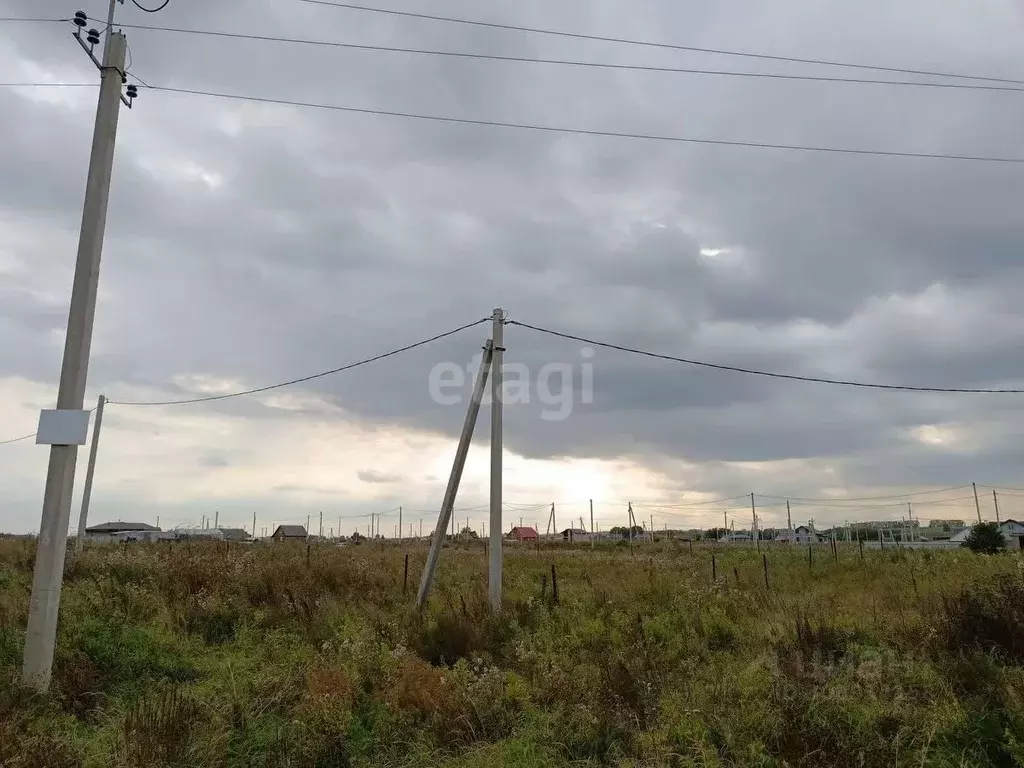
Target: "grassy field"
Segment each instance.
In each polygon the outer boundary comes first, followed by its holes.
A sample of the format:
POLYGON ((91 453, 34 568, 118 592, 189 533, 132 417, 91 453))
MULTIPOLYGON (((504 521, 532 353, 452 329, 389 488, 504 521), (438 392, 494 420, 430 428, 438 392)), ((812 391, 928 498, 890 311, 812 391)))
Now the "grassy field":
POLYGON ((1018 556, 892 551, 860 553, 856 548, 816 548, 810 567, 806 548, 767 551, 768 586, 761 555, 751 550, 637 548, 506 550, 506 609, 496 618, 487 612, 484 550, 446 548, 429 607, 420 615, 411 605, 426 550, 375 545, 341 548, 302 546, 145 545, 91 547, 67 573, 52 696, 32 696, 16 687, 34 554, 31 544, 7 540, 0 550, 0 766, 18 766, 541 766, 1024 766, 1024 561, 1018 556), (410 552, 409 593, 403 594, 403 559, 410 552), (558 599, 552 597, 552 566, 556 567, 558 599))

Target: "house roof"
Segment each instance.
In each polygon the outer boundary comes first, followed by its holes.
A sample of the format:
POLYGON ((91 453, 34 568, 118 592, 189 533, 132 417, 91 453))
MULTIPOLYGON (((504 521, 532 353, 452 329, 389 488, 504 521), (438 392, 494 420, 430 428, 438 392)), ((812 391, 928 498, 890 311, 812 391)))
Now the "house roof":
POLYGON ((232 540, 245 540, 249 539, 249 534, 244 529, 232 528, 220 528, 221 531, 225 539, 232 540))
POLYGON ((561 535, 566 535, 570 533, 573 535, 586 535, 587 531, 583 529, 573 528, 568 528, 561 531, 561 535))
POLYGON ((517 526, 512 528, 511 534, 527 535, 531 534, 533 535, 537 535, 537 531, 533 527, 527 526, 517 526))
POLYGON ((275 530, 273 535, 276 536, 279 534, 285 537, 301 537, 305 538, 307 534, 305 527, 301 525, 279 525, 275 530))
POLYGON ((124 522, 109 522, 86 528, 86 533, 113 533, 125 531, 159 531, 159 528, 146 523, 124 522))

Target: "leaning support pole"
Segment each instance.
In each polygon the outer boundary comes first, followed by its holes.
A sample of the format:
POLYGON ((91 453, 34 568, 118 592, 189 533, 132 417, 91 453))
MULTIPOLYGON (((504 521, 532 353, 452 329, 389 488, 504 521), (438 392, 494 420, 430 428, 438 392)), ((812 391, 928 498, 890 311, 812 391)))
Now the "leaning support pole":
POLYGON ((483 354, 456 453, 427 560, 422 575, 417 597, 417 606, 422 608, 428 596, 453 508, 476 422, 493 355, 493 342, 488 340, 485 345, 483 354))
POLYGON ((104 409, 107 398, 100 394, 96 409, 84 488, 80 513, 77 537, 75 547, 76 557, 81 555, 83 547, 86 529, 94 476, 104 409))

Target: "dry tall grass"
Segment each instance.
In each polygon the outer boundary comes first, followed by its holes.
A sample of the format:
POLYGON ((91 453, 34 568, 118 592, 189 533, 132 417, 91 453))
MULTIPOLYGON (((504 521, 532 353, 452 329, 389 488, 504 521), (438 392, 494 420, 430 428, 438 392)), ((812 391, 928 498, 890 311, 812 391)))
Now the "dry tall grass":
MULTIPOLYGON (((804 549, 769 551, 767 587, 761 557, 750 550, 716 550, 718 583, 711 583, 710 549, 635 548, 511 549, 506 558, 506 607, 498 617, 487 611, 483 549, 445 549, 430 607, 420 614, 402 589, 403 554, 411 550, 411 574, 418 575, 426 550, 374 545, 338 549, 295 546, 173 545, 89 548, 67 573, 52 697, 33 697, 7 684, 0 695, 0 765, 7 766, 587 766, 1008 766, 1024 764, 1024 565, 1020 557, 938 553, 839 551, 838 562, 822 547, 810 568, 804 549), (550 596, 551 565, 556 566, 560 599, 550 596)), ((31 545, 0 540, 0 675, 17 679, 32 567, 31 545)))

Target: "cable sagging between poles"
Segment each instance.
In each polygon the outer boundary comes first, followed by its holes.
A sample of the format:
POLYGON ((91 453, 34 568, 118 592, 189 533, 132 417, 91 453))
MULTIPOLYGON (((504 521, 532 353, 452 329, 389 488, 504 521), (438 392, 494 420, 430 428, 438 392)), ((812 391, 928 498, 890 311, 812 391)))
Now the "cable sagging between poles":
POLYGON ((121 405, 150 406, 179 405, 221 400, 260 393, 314 380, 359 367, 388 358, 456 334, 470 328, 492 320, 486 317, 408 345, 343 366, 314 374, 270 385, 229 393, 177 400, 159 401, 124 401, 109 399, 108 403, 121 405))
POLYGON ((520 321, 511 320, 507 323, 540 333, 599 347, 610 349, 661 360, 676 362, 698 367, 770 378, 859 388, 930 393, 989 394, 1024 394, 1024 389, 997 389, 940 387, 871 383, 849 380, 781 373, 691 359, 639 349, 609 342, 604 342, 525 323, 520 321))

